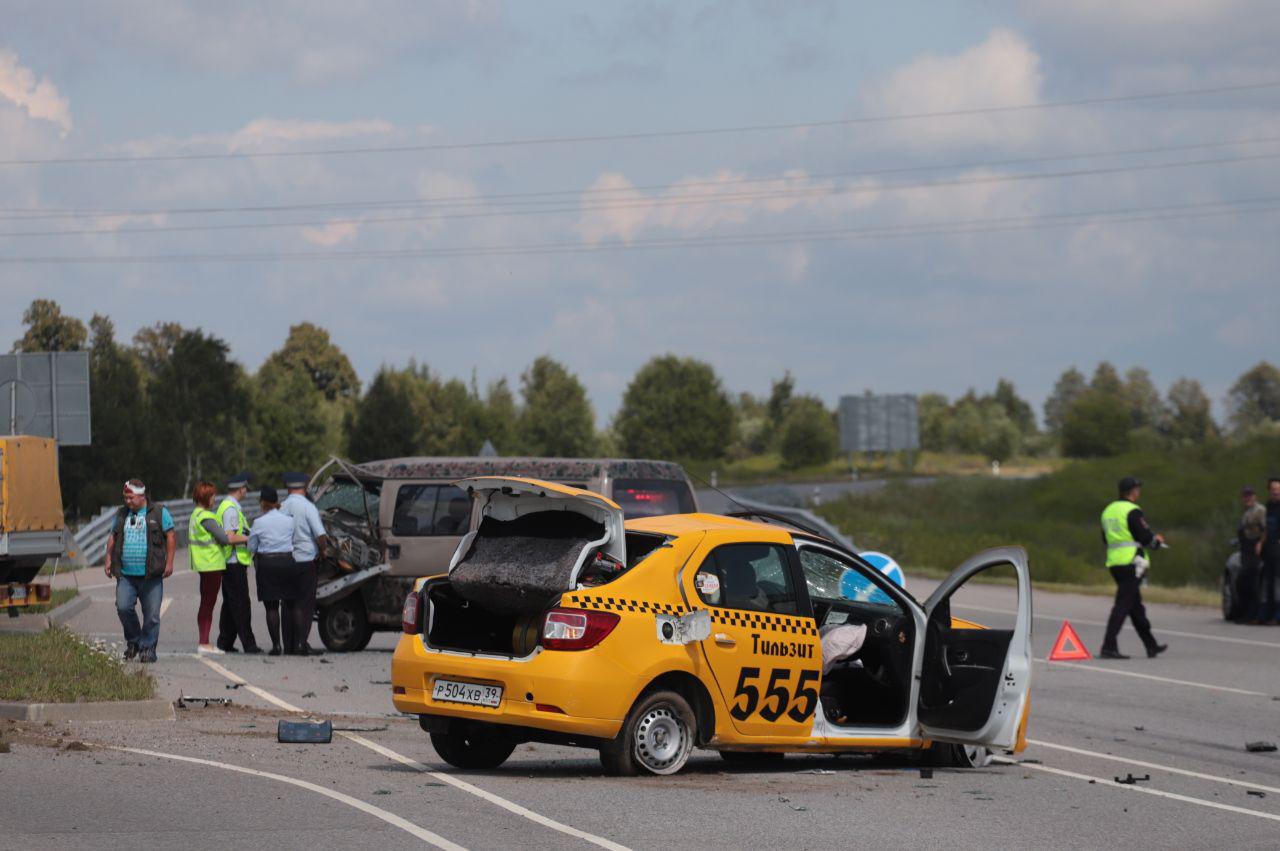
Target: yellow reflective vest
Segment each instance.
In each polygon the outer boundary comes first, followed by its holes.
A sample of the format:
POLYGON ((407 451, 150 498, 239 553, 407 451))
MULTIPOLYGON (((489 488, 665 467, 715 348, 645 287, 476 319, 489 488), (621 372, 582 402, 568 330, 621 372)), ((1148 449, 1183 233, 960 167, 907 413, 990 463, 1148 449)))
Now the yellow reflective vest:
MULTIPOLYGON (((225 513, 229 510, 234 510, 238 516, 237 529, 239 534, 247 536, 249 532, 249 524, 242 510, 237 502, 229 497, 225 497, 216 510, 216 515, 220 526, 225 529, 225 513)), ((252 560, 247 544, 223 546, 223 558, 226 563, 234 561, 246 566, 251 564, 252 560)))
POLYGON ((211 519, 217 522, 217 518, 214 513, 202 507, 197 506, 190 517, 188 546, 191 569, 197 572, 208 572, 225 570, 226 559, 224 557, 223 548, 203 525, 204 520, 211 519))
POLYGON ((1109 504, 1102 513, 1101 521, 1107 548, 1106 559, 1106 567, 1127 565, 1133 562, 1141 545, 1133 537, 1128 525, 1128 515, 1140 506, 1127 500, 1119 499, 1109 504))

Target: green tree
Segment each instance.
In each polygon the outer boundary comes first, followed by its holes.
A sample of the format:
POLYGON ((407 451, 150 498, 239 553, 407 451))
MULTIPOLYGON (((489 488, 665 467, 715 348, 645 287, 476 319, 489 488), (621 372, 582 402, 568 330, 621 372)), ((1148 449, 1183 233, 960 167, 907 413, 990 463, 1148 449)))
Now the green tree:
POLYGON ((177 340, 168 359, 159 364, 148 387, 146 420, 149 438, 142 460, 150 466, 149 482, 159 484, 159 493, 169 498, 176 493, 187 495, 198 478, 218 481, 247 464, 246 416, 251 408, 250 386, 241 367, 229 359, 229 348, 224 341, 197 330, 184 332, 177 340))
POLYGON ((770 395, 766 403, 767 419, 767 441, 773 442, 786 416, 795 387, 794 379, 788 370, 781 379, 775 380, 772 384, 770 395))
POLYGON ((1090 382, 1090 388, 1096 391, 1117 396, 1122 396, 1124 385, 1115 367, 1109 361, 1102 361, 1098 365, 1090 382))
POLYGON ((90 348, 90 405, 92 421, 92 442, 90 446, 67 447, 62 450, 60 468, 64 505, 70 514, 80 516, 94 514, 102 507, 118 503, 121 482, 141 474, 138 463, 144 447, 138 437, 138 419, 130 414, 141 409, 145 401, 141 366, 132 351, 116 342, 113 323, 107 317, 95 314, 91 319, 92 341, 90 348))
POLYGON ((1073 366, 1062 373, 1044 404, 1045 429, 1052 433, 1059 434, 1062 429, 1067 413, 1077 400, 1088 388, 1083 374, 1073 366))
POLYGON ((1147 370, 1140 367, 1133 367, 1126 372, 1122 393, 1130 412, 1132 427, 1136 429, 1149 428, 1158 428, 1165 418, 1166 414, 1164 403, 1147 370))
POLYGON ((992 399, 1001 406, 1010 422, 1012 422, 1022 436, 1030 436, 1036 432, 1036 425, 1034 412, 1030 404, 1019 396, 1012 382, 1004 378, 999 378, 992 399))
POLYGON ((433 378, 424 371, 421 377, 419 400, 425 407, 418 416, 424 431, 419 445, 422 453, 428 455, 475 455, 485 441, 485 406, 475 391, 456 378, 443 383, 433 378))
POLYGON ((284 472, 295 470, 308 472, 317 468, 328 457, 329 423, 326 416, 324 396, 305 372, 289 368, 277 360, 269 360, 253 378, 253 416, 251 464, 260 483, 279 482, 284 472))
POLYGON ((1130 414, 1122 402, 1114 394, 1090 388, 1080 395, 1066 412, 1062 422, 1061 433, 1063 453, 1071 457, 1107 457, 1122 453, 1128 448, 1130 436, 1130 414))
POLYGON ((141 329, 134 334, 133 347, 141 362, 148 378, 156 376, 170 359, 178 343, 187 332, 178 322, 158 322, 153 326, 141 329))
POLYGON ((613 427, 623 451, 629 456, 643 458, 712 460, 723 457, 733 439, 734 408, 710 364, 690 358, 667 355, 653 358, 636 373, 626 390, 613 427))
POLYGON ((521 377, 522 409, 518 423, 517 432, 522 450, 530 455, 552 457, 572 457, 590 455, 595 445, 594 420, 585 389, 579 380, 562 365, 548 356, 540 356, 521 377))
POLYGON ((88 334, 84 324, 79 319, 63 314, 59 305, 55 301, 47 299, 35 299, 23 314, 23 321, 26 326, 25 334, 13 344, 13 352, 29 352, 79 351, 83 349, 88 338, 88 334))
POLYGON ((1229 422, 1236 433, 1242 434, 1258 426, 1269 423, 1280 422, 1280 370, 1267 361, 1261 361, 1238 378, 1228 392, 1227 403, 1229 422))
POLYGON ((360 390, 360 382, 346 354, 332 342, 328 331, 309 322, 303 322, 291 327, 283 347, 272 357, 286 368, 303 372, 328 401, 357 398, 360 390))
POLYGON ((943 443, 950 450, 962 452, 980 454, 989 460, 1005 461, 1014 456, 1020 448, 1023 436, 1021 429, 1009 416, 1006 407, 992 397, 978 397, 970 390, 949 409, 942 427, 943 443))
POLYGON ((414 369, 396 370, 383 365, 379 370, 365 393, 355 405, 347 421, 347 440, 349 456, 357 463, 374 460, 416 455, 418 449, 421 429, 418 419, 421 408, 419 382, 414 369))
POLYGON ((500 454, 514 454, 517 450, 517 440, 516 431, 519 415, 515 397, 511 390, 507 379, 504 377, 491 382, 486 389, 483 414, 483 439, 489 440, 500 454))
POLYGON ((918 415, 921 449, 929 451, 947 451, 947 424, 951 411, 951 405, 946 396, 938 393, 928 393, 920 396, 918 400, 918 415))
POLYGON ((768 451, 769 426, 766 402, 748 392, 741 392, 733 402, 735 424, 734 429, 735 439, 728 451, 728 456, 737 460, 768 451))
POLYGON ((1218 428, 1211 415, 1211 402, 1198 381, 1181 378, 1171 384, 1167 393, 1169 413, 1165 430, 1167 435, 1175 441, 1195 444, 1218 438, 1218 428))
POLYGON ((809 396, 799 396, 790 398, 787 413, 779 430, 779 449, 785 466, 793 468, 822 464, 834 457, 838 448, 838 435, 834 418, 819 398, 809 396))

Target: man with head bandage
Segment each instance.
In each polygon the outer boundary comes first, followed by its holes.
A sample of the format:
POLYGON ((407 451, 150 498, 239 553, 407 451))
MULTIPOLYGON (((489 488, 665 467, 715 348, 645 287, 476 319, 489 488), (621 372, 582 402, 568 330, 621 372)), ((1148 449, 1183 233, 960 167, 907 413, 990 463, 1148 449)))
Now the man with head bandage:
POLYGON ((123 496, 124 504, 117 512, 106 546, 105 573, 117 581, 116 595, 117 611, 122 625, 126 647, 123 657, 147 663, 155 661, 163 596, 163 579, 172 575, 176 541, 173 520, 166 508, 149 500, 145 484, 136 478, 124 483, 123 496), (138 619, 137 609, 140 604, 142 611, 142 623, 138 619))

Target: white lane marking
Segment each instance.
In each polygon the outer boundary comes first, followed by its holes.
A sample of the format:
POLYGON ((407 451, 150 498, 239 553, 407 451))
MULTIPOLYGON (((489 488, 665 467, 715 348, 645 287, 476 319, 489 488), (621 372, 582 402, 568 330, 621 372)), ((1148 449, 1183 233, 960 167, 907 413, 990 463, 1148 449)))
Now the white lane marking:
POLYGON ((304 710, 289 703, 258 687, 249 683, 238 675, 215 662, 203 657, 198 657, 198 660, 216 672, 234 683, 240 684, 243 688, 275 706, 289 712, 298 713, 304 713, 304 710))
POLYGON ((1086 665, 1082 663, 1061 661, 1051 662, 1046 659, 1037 658, 1033 660, 1050 667, 1060 669, 1067 668, 1094 673, 1101 673, 1119 675, 1203 689, 1251 696, 1270 697, 1267 693, 1165 677, 1098 666, 1086 665))
MULTIPOLYGON (((391 760, 413 768, 435 779, 467 792, 535 823, 613 851, 630 851, 625 846, 554 820, 488 791, 448 774, 432 770, 426 765, 375 742, 353 733, 338 731, 338 734, 391 760)), ((305 711, 254 685, 217 663, 203 657, 198 660, 233 682, 241 684, 243 688, 284 710, 297 713, 305 711)))
POLYGON ((1236 806, 1232 804, 1221 804, 1216 801, 1207 801, 1203 799, 1157 789, 1152 789, 1133 783, 1119 783, 1107 777, 1095 777, 1091 774, 1087 774, 1032 762, 1021 762, 1001 756, 991 757, 992 762, 998 762, 1007 765, 1015 765, 1019 768, 1029 768, 1080 780, 1087 780, 1100 786, 1107 786, 1127 792, 1138 792, 1202 807, 1207 807, 1241 815, 1280 821, 1280 816, 1236 806))
POLYGON ((173 601, 173 597, 165 597, 162 601, 160 609, 160 616, 162 620, 166 612, 173 601))
POLYGON ((572 827, 551 819, 451 775, 435 771, 421 763, 353 733, 342 732, 341 735, 393 760, 421 771, 436 779, 449 784, 541 825, 613 851, 628 851, 627 847, 606 839, 572 827))
POLYGON ((109 746, 113 750, 213 767, 274 780, 296 786, 322 795, 346 804, 403 830, 431 845, 446 851, 465 851, 465 848, 433 832, 419 826, 393 813, 343 793, 307 781, 278 774, 212 760, 129 747, 109 746))
MULTIPOLYGON (((1275 649, 1280 649, 1280 643, 1223 636, 1219 636, 1158 628, 1154 628, 1156 632, 1166 635, 1221 642, 1265 647, 1275 649)), ((1066 620, 1085 625, 1105 627, 1107 623, 1100 621, 1072 618, 1064 616, 1041 614, 1037 613, 1033 615, 1035 619, 1050 620, 1066 620)), ((1016 611, 964 604, 956 604, 954 608, 1010 615, 1017 615, 1016 611)))
POLYGON ((1113 755, 1035 739, 1027 739, 1029 744, 1099 759, 1109 760, 1126 764, 1245 788, 1280 794, 1279 788, 1229 777, 1214 775, 1113 755))

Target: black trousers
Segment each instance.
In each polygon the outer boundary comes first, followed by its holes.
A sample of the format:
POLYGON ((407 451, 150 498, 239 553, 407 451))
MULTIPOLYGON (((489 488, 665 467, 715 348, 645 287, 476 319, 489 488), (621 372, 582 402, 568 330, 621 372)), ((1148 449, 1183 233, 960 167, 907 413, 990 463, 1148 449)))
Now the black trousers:
POLYGON ((251 605, 247 566, 237 563, 227 563, 222 582, 222 603, 219 618, 219 634, 216 645, 221 649, 228 650, 234 646, 238 637, 244 649, 248 650, 257 647, 251 624, 251 605))
POLYGON ((306 568, 302 571, 301 586, 301 594, 295 605, 297 606, 297 620, 295 637, 296 647, 300 649, 307 646, 315 617, 316 607, 317 577, 317 565, 315 561, 298 563, 300 568, 306 568))
POLYGON ((1102 650, 1107 651, 1114 651, 1118 649, 1117 638, 1126 618, 1130 619, 1145 647, 1150 653, 1157 645, 1141 598, 1140 585, 1134 564, 1110 567, 1110 571, 1117 584, 1115 600, 1108 620, 1102 650))
POLYGON ((1258 541, 1240 537, 1240 570, 1235 588, 1238 602, 1239 620, 1247 622, 1259 616, 1259 572, 1261 560, 1254 550, 1258 541))
POLYGON ((1280 546, 1273 545, 1265 546, 1261 563, 1259 594, 1260 600, 1257 617, 1264 621, 1276 620, 1280 616, 1280 612, 1277 608, 1276 601, 1276 578, 1280 562, 1280 546))

